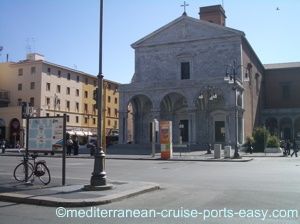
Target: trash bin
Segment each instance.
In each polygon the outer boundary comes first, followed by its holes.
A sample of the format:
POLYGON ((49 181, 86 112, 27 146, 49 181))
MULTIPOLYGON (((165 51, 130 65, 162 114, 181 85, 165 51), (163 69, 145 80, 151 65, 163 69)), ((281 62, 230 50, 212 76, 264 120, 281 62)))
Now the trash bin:
POLYGON ((232 157, 232 153, 231 146, 225 146, 224 153, 224 158, 231 158, 232 157))
POLYGON ((214 158, 216 159, 220 159, 221 157, 221 151, 222 145, 220 144, 215 144, 214 147, 214 158))

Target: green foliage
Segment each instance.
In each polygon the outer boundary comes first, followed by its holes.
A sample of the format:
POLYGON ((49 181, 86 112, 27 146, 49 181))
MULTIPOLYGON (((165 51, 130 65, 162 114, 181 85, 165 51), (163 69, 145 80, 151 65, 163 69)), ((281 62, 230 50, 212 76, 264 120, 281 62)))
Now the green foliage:
POLYGON ((253 133, 254 143, 254 151, 257 152, 264 152, 265 147, 267 144, 270 134, 268 130, 264 127, 259 127, 255 129, 253 133))
POLYGON ((274 148, 278 148, 280 145, 280 141, 277 136, 276 136, 272 135, 274 136, 270 136, 267 143, 267 147, 274 148))
POLYGON ((246 139, 246 143, 248 146, 249 142, 250 144, 254 144, 254 138, 251 136, 247 136, 246 139))

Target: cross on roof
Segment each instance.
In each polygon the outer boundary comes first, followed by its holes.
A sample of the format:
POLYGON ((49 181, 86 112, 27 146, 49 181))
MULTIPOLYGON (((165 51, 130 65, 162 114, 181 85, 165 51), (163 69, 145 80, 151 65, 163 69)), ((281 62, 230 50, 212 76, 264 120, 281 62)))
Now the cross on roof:
POLYGON ((184 7, 184 11, 183 15, 187 15, 186 12, 186 7, 190 5, 188 4, 184 1, 184 4, 180 6, 183 7, 184 7))

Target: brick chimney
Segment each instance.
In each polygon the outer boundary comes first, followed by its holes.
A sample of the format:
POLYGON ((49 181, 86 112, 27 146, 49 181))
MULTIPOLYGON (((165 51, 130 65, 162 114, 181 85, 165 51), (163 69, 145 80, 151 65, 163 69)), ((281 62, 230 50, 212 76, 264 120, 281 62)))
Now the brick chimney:
POLYGON ((200 19, 203 20, 214 23, 220 25, 225 26, 225 22, 226 18, 225 12, 222 6, 220 5, 214 5, 212 6, 200 7, 200 13, 199 11, 200 19))

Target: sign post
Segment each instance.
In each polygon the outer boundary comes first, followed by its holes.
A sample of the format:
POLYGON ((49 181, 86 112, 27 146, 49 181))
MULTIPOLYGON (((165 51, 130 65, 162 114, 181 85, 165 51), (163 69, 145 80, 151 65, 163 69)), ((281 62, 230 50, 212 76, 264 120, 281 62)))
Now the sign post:
POLYGON ((64 187, 65 183, 66 175, 65 176, 66 172, 66 114, 64 114, 63 119, 63 143, 62 160, 62 184, 64 187))
POLYGON ((160 121, 160 135, 161 153, 161 159, 165 159, 166 160, 172 158, 173 151, 172 140, 172 122, 170 121, 160 121))

